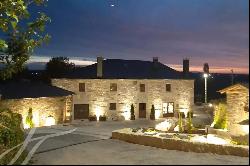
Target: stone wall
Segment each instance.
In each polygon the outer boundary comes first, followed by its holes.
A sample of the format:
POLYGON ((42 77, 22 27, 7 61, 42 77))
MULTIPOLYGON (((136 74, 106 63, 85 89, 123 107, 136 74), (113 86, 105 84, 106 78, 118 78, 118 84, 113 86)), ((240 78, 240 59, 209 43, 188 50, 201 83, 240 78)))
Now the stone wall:
POLYGON ((249 110, 245 111, 247 110, 244 109, 249 108, 249 93, 248 89, 244 88, 238 88, 226 92, 227 98, 228 117, 228 127, 231 134, 236 135, 243 134, 239 131, 241 131, 241 125, 238 124, 238 123, 243 121, 249 119, 249 110))
POLYGON ((32 108, 33 114, 33 120, 36 128, 37 127, 44 126, 45 124, 46 118, 50 115, 54 117, 56 122, 56 124, 61 123, 65 120, 66 112, 66 107, 67 103, 71 101, 71 97, 69 96, 67 97, 48 97, 20 99, 16 99, 0 100, 0 108, 8 108, 14 112, 19 113, 21 114, 23 118, 23 122, 25 123, 24 121, 28 113, 29 108, 32 108))
POLYGON ((171 150, 175 150, 188 152, 205 153, 212 153, 222 155, 231 155, 245 157, 249 157, 249 146, 242 146, 226 144, 227 145, 217 144, 208 143, 196 142, 192 141, 183 139, 169 138, 158 136, 153 136, 141 134, 130 132, 128 128, 124 128, 126 129, 117 130, 112 132, 112 139, 116 139, 127 142, 141 145, 148 146, 165 149, 171 150))
POLYGON ((137 119, 139 116, 139 103, 146 103, 147 114, 147 118, 149 118, 151 107, 153 103, 156 110, 156 117, 162 117, 162 104, 166 102, 174 102, 175 111, 180 108, 190 110, 193 104, 194 100, 194 80, 185 80, 163 79, 155 80, 143 79, 139 80, 131 79, 52 79, 52 85, 67 90, 74 92, 77 95, 73 95, 73 104, 89 104, 90 110, 90 114, 106 115, 110 118, 116 116, 122 116, 126 119, 130 119, 130 107, 133 103, 135 107, 135 115, 137 119), (118 92, 110 92, 110 83, 117 83, 118 92), (85 92, 79 92, 79 83, 85 83, 85 92), (109 103, 116 103, 116 110, 109 110, 109 103), (146 92, 140 92, 140 84, 145 84, 146 92), (171 92, 166 92, 166 84, 171 84, 171 92))

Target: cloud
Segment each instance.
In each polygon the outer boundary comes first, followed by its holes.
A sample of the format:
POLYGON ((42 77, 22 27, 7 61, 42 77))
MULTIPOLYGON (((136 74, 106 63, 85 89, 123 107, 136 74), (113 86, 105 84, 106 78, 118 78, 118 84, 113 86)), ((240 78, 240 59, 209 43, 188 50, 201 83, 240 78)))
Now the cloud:
MULTIPOLYGON (((210 72, 213 73, 230 73, 232 68, 234 71, 234 73, 243 74, 247 74, 249 73, 249 69, 244 67, 225 66, 224 67, 211 65, 213 66, 210 66, 210 72)), ((40 69, 45 69, 46 62, 47 63, 50 59, 52 57, 44 56, 33 56, 28 62, 27 64, 30 69, 35 69, 33 70, 40 69)), ((82 57, 70 57, 70 62, 72 62, 76 65, 81 66, 85 66, 90 65, 96 63, 96 60, 92 59, 85 60, 84 61, 82 57)), ((190 71, 193 72, 201 72, 203 71, 203 67, 202 65, 198 66, 194 65, 190 65, 190 71)), ((164 64, 176 70, 181 71, 182 71, 182 65, 178 64, 164 64)))
POLYGON ((166 64, 181 64, 183 58, 188 57, 193 66, 202 66, 206 61, 212 66, 227 68, 227 66, 235 68, 242 68, 247 71, 249 67, 249 7, 248 0, 190 0, 186 1, 166 0, 129 0, 123 1, 119 0, 115 1, 117 7, 111 8, 107 0, 76 0, 72 1, 68 0, 55 0, 49 1, 48 8, 48 13, 52 18, 52 24, 48 26, 48 31, 52 34, 52 39, 49 45, 38 50, 36 54, 52 56, 57 55, 71 57, 79 57, 78 59, 83 60, 87 58, 94 60, 96 57, 101 55, 107 58, 150 60, 155 56, 160 57, 160 61, 166 64), (60 10, 55 11, 59 6, 60 10))

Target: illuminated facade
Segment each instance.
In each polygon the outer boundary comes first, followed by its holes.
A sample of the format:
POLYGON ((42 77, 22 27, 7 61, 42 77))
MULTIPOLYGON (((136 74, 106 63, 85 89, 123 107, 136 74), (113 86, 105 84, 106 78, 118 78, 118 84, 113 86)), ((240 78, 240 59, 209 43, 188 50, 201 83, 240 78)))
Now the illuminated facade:
POLYGON ((135 108, 135 119, 142 118, 149 119, 152 105, 154 105, 156 118, 169 117, 176 116, 176 112, 179 111, 186 112, 191 110, 194 100, 194 80, 183 78, 180 72, 175 71, 160 63, 155 57, 153 62, 137 61, 109 60, 105 61, 97 60, 98 63, 87 67, 81 71, 75 71, 73 75, 58 79, 52 79, 52 85, 75 93, 73 96, 72 112, 66 116, 70 119, 86 119, 91 115, 96 115, 97 119, 101 115, 105 115, 109 119, 122 119, 129 120, 131 104, 133 104, 135 108), (138 74, 132 72, 133 70, 138 72, 138 74))
POLYGON ((9 109, 14 112, 22 115, 23 122, 24 128, 29 128, 26 123, 26 118, 28 114, 29 109, 32 109, 32 120, 35 127, 46 126, 63 123, 66 119, 67 112, 71 112, 72 104, 72 94, 74 93, 62 89, 44 84, 32 82, 13 82, 6 84, 1 84, 0 89, 2 97, 0 101, 0 109, 9 109))
POLYGON ((219 91, 219 92, 223 94, 224 93, 226 94, 227 106, 227 114, 228 128, 229 132, 233 135, 244 135, 249 134, 249 84, 242 84, 238 83, 238 84, 233 85, 219 91))

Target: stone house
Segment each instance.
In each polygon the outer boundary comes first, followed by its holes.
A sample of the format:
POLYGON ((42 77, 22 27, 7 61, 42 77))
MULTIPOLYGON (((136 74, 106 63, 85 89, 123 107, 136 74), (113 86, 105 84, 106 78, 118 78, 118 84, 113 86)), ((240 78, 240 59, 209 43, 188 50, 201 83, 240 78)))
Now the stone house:
POLYGON ((188 79, 189 67, 189 60, 183 60, 184 68, 183 72, 179 72, 159 62, 157 58, 153 58, 153 61, 126 60, 116 59, 108 59, 104 60, 102 57, 98 57, 95 64, 75 69, 75 70, 64 75, 60 78, 55 78, 51 80, 53 86, 56 86, 63 89, 74 92, 72 103, 72 112, 67 115, 67 119, 77 120, 78 119, 86 119, 91 115, 96 115, 97 117, 104 115, 109 119, 121 119, 130 120, 130 110, 132 103, 135 108, 135 115, 136 119, 140 118, 149 119, 152 105, 154 105, 156 118, 169 117, 176 116, 177 111, 186 113, 191 110, 194 103, 194 80, 188 79))
POLYGON ((228 128, 229 132, 233 135, 240 135, 244 134, 249 133, 249 88, 249 84, 239 83, 225 88, 219 91, 222 94, 226 94, 227 112, 228 128))
POLYGON ((43 83, 30 81, 26 80, 27 81, 21 80, 23 81, 18 81, 14 82, 14 81, 2 83, 0 85, 0 92, 1 96, 0 103, 0 108, 3 109, 7 108, 14 112, 22 114, 24 127, 25 127, 25 120, 27 116, 29 108, 32 108, 33 120, 35 127, 46 126, 46 117, 52 116, 55 120, 55 124, 61 123, 65 121, 67 112, 71 112, 72 92, 58 88, 58 87, 51 86, 43 83))

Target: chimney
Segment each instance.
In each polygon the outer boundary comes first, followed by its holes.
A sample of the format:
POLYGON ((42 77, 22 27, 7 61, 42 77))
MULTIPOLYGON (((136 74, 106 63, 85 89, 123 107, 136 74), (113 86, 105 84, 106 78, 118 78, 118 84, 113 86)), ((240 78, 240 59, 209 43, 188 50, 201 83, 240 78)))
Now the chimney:
POLYGON ((153 57, 153 62, 156 63, 158 62, 158 57, 153 57))
POLYGON ((97 78, 102 78, 103 76, 103 57, 97 57, 97 78))
POLYGON ((183 59, 183 73, 184 77, 187 77, 189 73, 189 60, 190 59, 187 58, 183 59))

